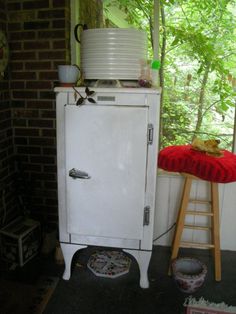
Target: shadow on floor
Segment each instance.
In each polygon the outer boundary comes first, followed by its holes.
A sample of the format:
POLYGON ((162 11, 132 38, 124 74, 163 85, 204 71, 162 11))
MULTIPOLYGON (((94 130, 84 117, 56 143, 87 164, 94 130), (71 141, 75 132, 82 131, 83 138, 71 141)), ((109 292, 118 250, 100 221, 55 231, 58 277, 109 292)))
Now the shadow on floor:
POLYGON ((56 285, 59 277, 61 278, 63 271, 63 266, 55 264, 54 254, 50 254, 46 256, 45 255, 37 256, 31 260, 22 267, 16 267, 1 260, 0 267, 0 314, 30 314, 41 313, 38 310, 40 306, 46 302, 50 292, 56 285))

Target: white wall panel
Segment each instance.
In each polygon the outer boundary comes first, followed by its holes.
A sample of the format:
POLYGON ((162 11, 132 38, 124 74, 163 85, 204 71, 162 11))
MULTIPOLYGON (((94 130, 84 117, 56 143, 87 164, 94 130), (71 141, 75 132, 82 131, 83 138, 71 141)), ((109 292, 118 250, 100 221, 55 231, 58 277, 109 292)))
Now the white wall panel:
MULTIPOLYGON (((183 183, 183 178, 178 175, 162 172, 158 174, 157 180, 156 209, 154 229, 154 239, 168 229, 176 220, 180 202, 183 183)), ((230 183, 226 184, 219 184, 219 195, 220 217, 221 249, 228 250, 236 250, 236 183, 230 183)), ((194 181, 191 190, 191 198, 204 199, 209 199, 210 195, 209 185, 204 181, 194 181)), ((185 230, 182 239, 186 241, 207 242, 209 238, 209 233, 205 231, 185 230)), ((172 241, 174 229, 153 243, 159 245, 170 246, 172 241)), ((201 225, 207 225, 208 221, 207 217, 187 216, 187 223, 194 223, 201 225)), ((206 209, 205 205, 190 204, 189 209, 206 209)))

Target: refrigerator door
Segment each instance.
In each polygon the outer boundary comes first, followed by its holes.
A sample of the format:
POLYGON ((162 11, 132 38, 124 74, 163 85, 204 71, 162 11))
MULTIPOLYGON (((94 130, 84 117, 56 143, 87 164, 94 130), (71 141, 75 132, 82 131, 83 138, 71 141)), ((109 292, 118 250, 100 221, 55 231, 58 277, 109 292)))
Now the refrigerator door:
POLYGON ((69 233, 79 235, 86 235, 100 237, 108 237, 128 239, 143 239, 143 215, 145 204, 145 192, 147 145, 148 107, 93 105, 86 105, 79 107, 68 104, 65 108, 66 178, 66 202, 68 214, 67 229, 69 233))

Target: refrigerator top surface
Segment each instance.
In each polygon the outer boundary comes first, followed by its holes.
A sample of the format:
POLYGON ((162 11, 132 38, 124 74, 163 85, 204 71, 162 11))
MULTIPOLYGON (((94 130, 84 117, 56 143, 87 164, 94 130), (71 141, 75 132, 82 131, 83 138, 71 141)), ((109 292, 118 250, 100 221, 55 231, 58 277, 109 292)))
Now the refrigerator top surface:
POLYGON ((96 92, 111 93, 123 93, 144 94, 161 94, 161 88, 145 88, 137 86, 136 82, 128 82, 126 83, 122 82, 122 86, 119 82, 116 84, 111 84, 110 81, 106 81, 102 84, 97 84, 91 81, 88 85, 84 86, 76 87, 78 86, 72 87, 55 87, 54 90, 57 94, 59 92, 69 93, 67 92, 72 92, 76 91, 73 89, 75 89, 79 92, 84 92, 86 87, 86 86, 96 92))

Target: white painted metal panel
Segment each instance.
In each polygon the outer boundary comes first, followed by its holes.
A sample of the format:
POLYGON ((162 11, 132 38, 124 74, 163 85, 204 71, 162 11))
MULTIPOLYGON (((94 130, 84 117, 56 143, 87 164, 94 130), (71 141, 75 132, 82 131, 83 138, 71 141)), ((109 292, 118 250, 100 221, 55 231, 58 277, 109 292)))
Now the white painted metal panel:
MULTIPOLYGON (((157 193, 156 212, 156 217, 154 227, 154 235, 158 235, 167 230, 176 219, 177 213, 179 209, 179 205, 182 189, 182 185, 183 177, 173 174, 163 173, 158 175, 157 193), (171 203, 176 203, 176 210, 170 213, 169 222, 166 218, 167 213, 170 212, 170 205, 167 199, 169 199, 171 203), (175 185, 179 192, 178 194, 173 194, 173 188, 168 181, 175 185)), ((236 208, 236 184, 234 181, 233 183, 219 184, 219 194, 220 216, 220 227, 221 249, 226 250, 236 250, 236 230, 235 226, 236 208)), ((193 186, 192 196, 195 197, 204 199, 209 197, 209 190, 205 181, 197 181, 193 186)), ((206 232, 202 231, 191 231, 189 230, 183 234, 183 239, 186 241, 207 242, 208 236, 206 232)), ((155 245, 164 245, 170 246, 173 238, 173 233, 169 232, 157 241, 155 241, 155 245)), ((206 219, 198 217, 195 217, 195 222, 203 225, 206 223, 206 219)))
POLYGON ((81 235, 135 239, 143 239, 143 214, 145 195, 145 185, 147 142, 148 107, 124 107, 89 105, 79 107, 68 104, 65 108, 66 181, 67 190, 66 195, 68 215, 67 229, 69 233, 81 235), (91 179, 73 179, 68 174, 71 168, 76 168, 86 172, 90 175, 91 179))

